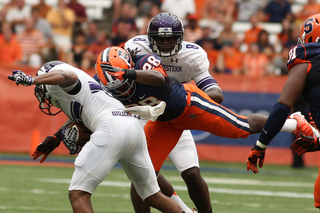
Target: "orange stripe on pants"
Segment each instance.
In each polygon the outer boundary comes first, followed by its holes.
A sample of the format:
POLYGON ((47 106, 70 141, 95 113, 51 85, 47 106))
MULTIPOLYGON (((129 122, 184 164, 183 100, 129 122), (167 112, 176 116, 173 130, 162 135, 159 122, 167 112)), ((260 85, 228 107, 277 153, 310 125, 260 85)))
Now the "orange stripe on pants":
POLYGON ((239 116, 221 105, 211 100, 209 96, 195 86, 188 84, 184 84, 185 90, 187 91, 186 106, 182 114, 177 118, 170 121, 148 121, 144 128, 147 140, 149 153, 156 171, 160 171, 163 162, 177 143, 183 131, 189 129, 206 131, 218 136, 232 138, 245 138, 250 134, 248 130, 241 129, 239 124, 249 125, 245 116, 239 116), (197 96, 205 100, 201 106, 194 105, 193 102, 199 104, 192 100, 193 99, 197 100, 197 96), (234 122, 230 122, 232 117, 234 122), (219 115, 225 115, 222 117, 219 115))

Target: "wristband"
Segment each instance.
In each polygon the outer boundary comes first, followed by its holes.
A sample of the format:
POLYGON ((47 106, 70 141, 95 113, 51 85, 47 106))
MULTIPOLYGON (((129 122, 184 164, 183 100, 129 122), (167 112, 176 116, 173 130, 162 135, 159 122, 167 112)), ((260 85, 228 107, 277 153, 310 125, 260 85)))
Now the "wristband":
POLYGON ((34 80, 34 79, 30 74, 28 77, 30 81, 28 84, 28 86, 31 86, 33 84, 34 80))
POLYGON ((125 74, 123 75, 124 79, 136 80, 137 76, 137 73, 135 69, 124 69, 125 74))
POLYGON ((263 149, 267 148, 267 145, 266 145, 262 143, 258 140, 257 140, 255 145, 263 149))
POLYGON ((62 142, 62 138, 61 136, 62 134, 63 128, 60 128, 54 135, 60 143, 61 140, 62 142))

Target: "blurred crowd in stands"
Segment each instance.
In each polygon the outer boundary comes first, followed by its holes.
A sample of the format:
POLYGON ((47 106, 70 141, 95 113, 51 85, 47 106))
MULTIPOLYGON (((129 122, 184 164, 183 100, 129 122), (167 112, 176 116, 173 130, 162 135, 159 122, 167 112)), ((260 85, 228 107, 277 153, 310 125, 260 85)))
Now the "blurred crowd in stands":
POLYGON ((85 0, 57 0, 54 6, 49 4, 49 0, 39 0, 37 4, 29 4, 27 0, 11 0, 1 6, 0 16, 1 22, 0 47, 0 66, 11 66, 24 65, 38 68, 45 62, 51 60, 62 60, 83 69, 90 69, 94 68, 96 57, 104 49, 112 45, 120 46, 129 39, 140 34, 147 34, 147 25, 151 18, 161 11, 169 11, 179 16, 185 25, 184 40, 196 43, 203 47, 207 53, 211 65, 210 73, 224 73, 232 75, 263 76, 268 75, 287 75, 286 63, 288 52, 295 45, 300 32, 300 25, 309 16, 320 12, 320 3, 316 0, 306 0, 301 5, 301 0, 299 10, 293 12, 292 7, 298 3, 293 0, 106 0, 111 2, 111 8, 106 9, 104 19, 97 20, 90 18, 86 12, 85 0), (272 24, 277 24, 282 28, 275 36, 270 42, 270 33, 263 23, 272 24), (250 27, 243 32, 237 32, 233 27, 235 23, 247 23, 250 27))

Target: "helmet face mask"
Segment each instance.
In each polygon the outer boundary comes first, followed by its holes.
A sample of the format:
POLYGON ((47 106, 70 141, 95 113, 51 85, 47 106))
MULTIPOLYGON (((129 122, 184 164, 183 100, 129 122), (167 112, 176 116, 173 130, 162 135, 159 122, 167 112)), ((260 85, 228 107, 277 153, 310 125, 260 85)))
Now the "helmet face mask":
POLYGON ((100 85, 105 89, 108 91, 111 91, 113 96, 117 98, 119 100, 126 100, 132 97, 133 94, 136 88, 134 82, 131 80, 130 80, 127 79, 122 82, 119 81, 119 83, 114 85, 114 87, 107 86, 105 85, 100 81, 100 85))
POLYGON ((184 29, 182 21, 175 15, 167 12, 163 12, 158 14, 150 20, 148 27, 148 38, 150 43, 150 47, 154 53, 162 57, 169 57, 174 55, 178 53, 181 47, 181 44, 183 39, 183 35, 184 29))
POLYGON ((306 19, 306 20, 301 27, 300 37, 297 40, 297 44, 301 44, 313 42, 319 42, 320 40, 320 14, 316 14, 306 19))
POLYGON ((42 112, 48 115, 54 116, 61 112, 62 111, 60 108, 60 106, 54 102, 52 104, 52 100, 49 94, 46 90, 45 85, 37 85, 34 90, 34 93, 36 97, 39 102, 39 107, 42 112), (59 109, 57 112, 51 112, 51 107, 54 106, 59 109))
POLYGON ((112 92, 115 97, 122 100, 130 98, 130 94, 135 85, 133 81, 128 79, 120 80, 109 74, 107 70, 105 70, 103 65, 107 64, 116 67, 126 69, 130 69, 134 67, 133 62, 129 53, 125 50, 119 47, 108 47, 99 54, 101 55, 98 56, 95 68, 102 87, 112 92))

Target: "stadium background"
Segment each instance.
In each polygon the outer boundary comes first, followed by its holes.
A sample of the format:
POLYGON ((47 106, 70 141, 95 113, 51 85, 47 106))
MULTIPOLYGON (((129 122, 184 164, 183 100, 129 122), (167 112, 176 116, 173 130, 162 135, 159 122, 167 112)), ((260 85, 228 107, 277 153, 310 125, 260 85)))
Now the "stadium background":
MULTIPOLYGON (((0 152, 5 153, 29 153, 40 142, 48 135, 53 134, 64 122, 67 118, 62 113, 54 117, 48 116, 40 112, 38 105, 33 93, 33 87, 22 89, 6 79, 9 73, 10 75, 12 69, 21 69, 30 75, 34 75, 37 69, 26 66, 15 66, 13 67, 0 67, 0 133, 1 137, 0 144, 0 152)), ((255 77, 242 75, 236 76, 220 73, 214 73, 213 75, 224 92, 224 100, 223 105, 242 115, 258 112, 268 114, 279 97, 283 86, 287 76, 274 76, 276 75, 255 77)), ((224 162, 245 162, 248 154, 258 135, 249 136, 249 139, 227 139, 223 138, 199 131, 192 131, 195 139, 200 160, 204 160, 224 162)), ((268 150, 268 157, 265 163, 290 165, 292 162, 292 154, 289 147, 294 138, 289 133, 280 133, 272 142, 268 150)), ((100 20, 100 25, 112 9, 112 0, 83 0, 79 2, 86 7, 87 14, 91 19, 100 20)), ((262 23, 263 28, 270 33, 269 37, 271 41, 275 41, 277 33, 280 33, 282 29, 280 23, 262 23)), ((317 153, 310 153, 304 156, 305 166, 313 166, 319 164, 319 158, 317 153)), ((232 29, 240 35, 250 28, 249 22, 240 22, 234 21, 232 29)), ((292 12, 298 12, 307 1, 299 0, 301 1, 292 1, 292 12)), ((52 153, 60 155, 68 155, 67 151, 62 145, 52 153)), ((36 0, 26 0, 25 3, 30 6, 39 2, 36 0)), ((85 71, 94 76, 94 70, 90 69, 85 71)), ((0 6, 9 2, 5 0, 0 0, 0 6)), ((48 4, 53 5, 58 1, 47 1, 48 4)), ((137 18, 137 26, 141 25, 141 19, 137 18)))
MULTIPOLYGON (((39 110, 38 103, 34 97, 33 87, 29 87, 23 89, 7 80, 7 73, 12 70, 0 69, 0 89, 1 93, 0 100, 0 118, 1 124, 0 133, 1 137, 0 144, 0 152, 11 153, 29 153, 40 142, 48 135, 52 135, 66 120, 66 116, 61 113, 54 117, 46 115, 39 110)), ((223 105, 238 113, 245 114, 254 112, 268 113, 279 96, 286 77, 265 77, 257 78, 239 77, 235 78, 228 75, 217 75, 216 78, 224 91, 225 100, 223 105)), ((253 135, 246 139, 226 139, 199 131, 193 131, 197 147, 200 160, 205 160, 223 162, 245 162, 248 154, 258 135, 253 135)), ((265 163, 289 165, 292 163, 292 156, 289 147, 293 139, 289 133, 280 133, 272 142, 268 150, 268 157, 265 163)), ((305 166, 314 166, 318 165, 318 153, 308 153, 305 157, 305 166)), ((68 155, 67 150, 62 145, 52 153, 60 155, 68 155)), ((36 70, 28 68, 23 70, 28 74, 34 74, 36 70)), ((93 76, 93 70, 87 72, 93 76)))

